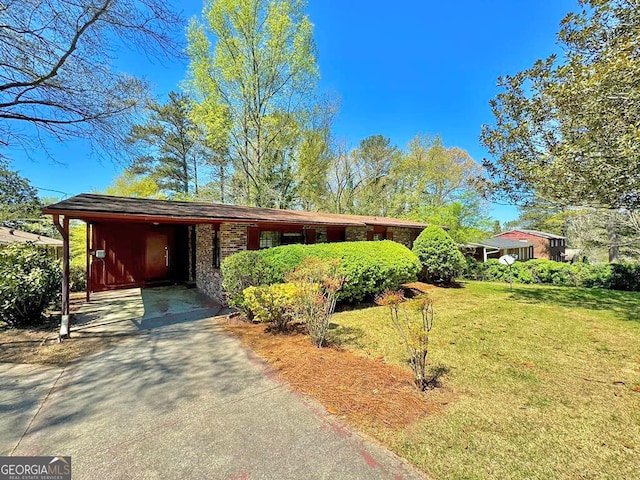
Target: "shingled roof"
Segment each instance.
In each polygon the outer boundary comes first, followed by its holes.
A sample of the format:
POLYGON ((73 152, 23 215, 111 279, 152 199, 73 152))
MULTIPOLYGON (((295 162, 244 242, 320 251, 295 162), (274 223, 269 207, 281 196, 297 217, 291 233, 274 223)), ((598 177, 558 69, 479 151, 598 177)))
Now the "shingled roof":
POLYGON ((48 246, 62 247, 63 243, 62 240, 57 239, 31 233, 11 228, 0 226, 0 245, 14 243, 34 243, 35 245, 48 246))
POLYGON ((166 221, 188 223, 208 223, 220 221, 231 221, 241 223, 257 223, 294 224, 325 226, 362 226, 366 225, 423 229, 427 224, 412 221, 385 217, 333 214, 292 210, 286 210, 207 203, 121 197, 91 194, 81 194, 46 207, 43 213, 64 215, 70 218, 84 220, 94 220, 102 218, 139 221, 166 221))

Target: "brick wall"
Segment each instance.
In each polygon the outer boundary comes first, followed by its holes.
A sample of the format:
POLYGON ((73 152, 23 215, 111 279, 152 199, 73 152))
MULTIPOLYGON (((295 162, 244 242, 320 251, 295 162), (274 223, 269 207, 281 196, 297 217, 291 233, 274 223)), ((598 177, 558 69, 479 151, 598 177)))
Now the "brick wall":
POLYGON ((346 241, 367 241, 367 230, 373 230, 373 227, 346 227, 345 232, 345 237, 346 241))
POLYGON ((236 252, 247 250, 247 228, 252 225, 232 223, 222 223, 220 227, 219 237, 220 241, 221 261, 236 252))
POLYGON ((551 259, 550 243, 549 239, 526 233, 526 232, 513 231, 511 232, 507 232, 497 235, 497 237, 519 240, 526 240, 534 246, 534 258, 543 259, 551 259))
POLYGON ((409 228, 393 227, 389 227, 387 231, 393 233, 393 240, 411 249, 413 241, 414 235, 414 230, 409 228))

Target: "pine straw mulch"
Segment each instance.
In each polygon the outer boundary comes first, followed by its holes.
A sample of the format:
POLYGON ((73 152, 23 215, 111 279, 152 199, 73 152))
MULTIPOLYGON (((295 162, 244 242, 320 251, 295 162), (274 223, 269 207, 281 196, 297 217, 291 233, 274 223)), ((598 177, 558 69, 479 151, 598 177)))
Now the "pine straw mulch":
POLYGON ((337 347, 319 348, 312 345, 308 337, 302 334, 300 326, 285 334, 271 334, 264 324, 253 324, 237 318, 223 322, 225 329, 240 339, 273 367, 281 378, 298 390, 322 403, 329 413, 343 417, 353 424, 370 427, 402 428, 426 416, 440 411, 452 400, 452 393, 442 388, 421 392, 416 389, 410 372, 385 363, 382 359, 365 358, 337 347))

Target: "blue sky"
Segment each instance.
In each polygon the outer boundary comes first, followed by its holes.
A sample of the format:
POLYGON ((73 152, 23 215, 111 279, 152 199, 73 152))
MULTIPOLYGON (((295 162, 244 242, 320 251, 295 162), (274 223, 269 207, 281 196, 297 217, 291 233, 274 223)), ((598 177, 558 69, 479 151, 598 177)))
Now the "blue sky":
MULTIPOLYGON (((537 59, 558 51, 556 40, 559 22, 567 12, 577 9, 577 0, 498 0, 445 2, 429 0, 382 1, 362 0, 308 0, 308 13, 315 26, 321 76, 320 89, 340 94, 341 110, 334 129, 336 137, 353 145, 369 135, 383 134, 402 149, 415 134, 441 135, 445 145, 465 148, 478 163, 488 154, 478 140, 482 123, 493 122, 488 102, 497 93, 496 80, 501 75, 515 73, 528 67, 537 59)), ((61 191, 71 195, 105 188, 123 167, 92 158, 82 142, 52 143, 50 149, 55 161, 42 154, 31 152, 32 161, 15 152, 13 165, 37 187, 61 191)), ((129 73, 146 77, 153 85, 159 98, 175 88, 185 75, 185 62, 155 62, 125 50, 118 60, 117 67, 129 73)), ((514 207, 494 205, 491 214, 502 222, 516 218, 518 213, 514 207)), ((197 0, 179 2, 185 18, 200 14, 202 3, 197 0)), ((41 196, 54 196, 58 194, 42 190, 41 196)))

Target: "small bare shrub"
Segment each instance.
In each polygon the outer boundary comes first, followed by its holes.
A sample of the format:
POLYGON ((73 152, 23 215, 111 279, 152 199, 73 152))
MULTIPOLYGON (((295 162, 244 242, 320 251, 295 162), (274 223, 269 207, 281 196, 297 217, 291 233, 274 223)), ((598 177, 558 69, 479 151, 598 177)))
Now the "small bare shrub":
POLYGON ((322 347, 326 339, 331 317, 335 309, 337 298, 337 294, 341 289, 345 278, 338 273, 338 260, 323 261, 319 259, 309 258, 287 275, 287 280, 297 286, 295 308, 295 314, 306 324, 307 330, 314 345, 322 347))
POLYGON ((392 322, 401 337, 408 355, 408 362, 414 374, 417 387, 421 390, 425 390, 431 383, 431 379, 427 378, 426 368, 428 356, 429 334, 432 328, 434 313, 431 299, 426 295, 419 296, 410 306, 420 314, 420 320, 411 317, 406 306, 406 299, 402 291, 388 291, 375 298, 378 305, 388 307, 392 322))

